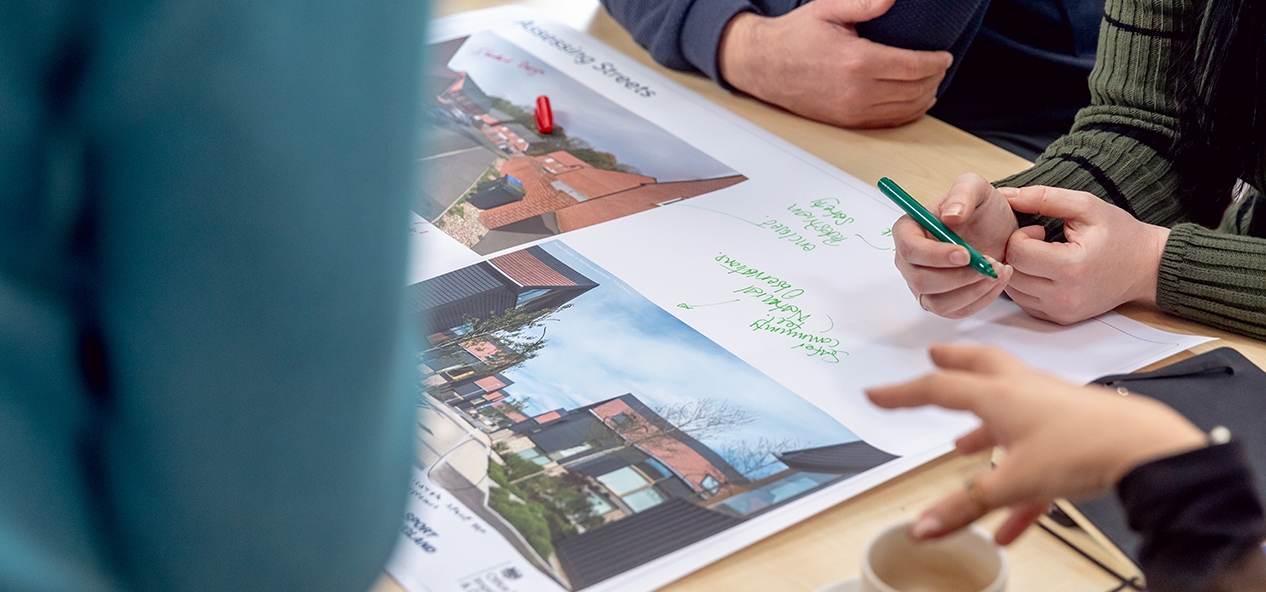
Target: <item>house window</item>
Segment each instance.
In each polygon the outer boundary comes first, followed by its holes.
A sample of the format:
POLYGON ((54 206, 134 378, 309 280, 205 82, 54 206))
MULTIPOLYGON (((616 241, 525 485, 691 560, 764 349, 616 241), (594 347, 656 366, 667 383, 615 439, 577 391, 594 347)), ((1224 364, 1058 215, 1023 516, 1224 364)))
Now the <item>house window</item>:
POLYGON ((660 504, 665 501, 665 497, 655 488, 649 487, 627 495, 621 496, 623 501, 635 512, 640 512, 660 504))
POLYGON ((550 458, 542 453, 539 448, 533 447, 517 452, 516 455, 520 458, 534 463, 541 466, 545 465, 551 462, 550 458))
POLYGON ((627 466, 597 477, 598 481, 615 495, 621 498, 628 507, 634 512, 639 512, 655 506, 667 500, 667 496, 653 486, 653 479, 649 478, 633 466, 627 466))
POLYGON ((629 429, 636 424, 636 419, 628 413, 623 412, 612 416, 608 419, 612 425, 619 430, 629 429))
POLYGON ((593 445, 587 442, 580 445, 549 453, 548 457, 554 460, 559 460, 579 454, 592 449, 593 445))
POLYGON ((640 473, 655 481, 671 476, 671 472, 662 464, 654 458, 648 458, 633 465, 640 473))
POLYGON ((516 302, 516 306, 520 306, 545 295, 550 291, 547 289, 540 289, 539 288, 525 291, 519 294, 516 302))
POLYGON ((719 490, 721 486, 721 483, 711 475, 706 475, 700 484, 701 486, 707 493, 715 495, 719 490))
POLYGON ((601 516, 613 511, 617 508, 597 494, 586 489, 584 492, 585 497, 589 505, 591 510, 594 515, 601 516))
POLYGON ((619 497, 650 485, 651 481, 633 468, 627 466, 597 477, 598 481, 619 497))
POLYGON ((719 504, 714 508, 744 517, 769 509, 832 481, 839 479, 839 474, 798 473, 729 498, 719 504))

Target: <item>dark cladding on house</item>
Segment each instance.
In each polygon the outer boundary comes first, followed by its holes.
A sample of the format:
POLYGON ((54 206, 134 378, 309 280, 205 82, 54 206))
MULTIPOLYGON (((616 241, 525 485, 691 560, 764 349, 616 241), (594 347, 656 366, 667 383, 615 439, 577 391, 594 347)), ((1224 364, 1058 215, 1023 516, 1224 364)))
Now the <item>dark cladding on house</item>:
POLYGON ((470 320, 485 320, 513 309, 531 311, 557 307, 596 287, 597 283, 563 263, 537 245, 432 278, 409 287, 408 298, 430 334, 459 329, 470 320))
POLYGON ((808 449, 773 453, 787 468, 759 479, 749 479, 716 452, 643 403, 634 394, 628 394, 571 410, 556 410, 518 421, 491 436, 505 454, 512 454, 541 466, 545 475, 580 484, 594 514, 602 517, 604 524, 553 542, 562 571, 574 589, 583 588, 702 540, 818 488, 865 471, 897 458, 860 441, 808 449))

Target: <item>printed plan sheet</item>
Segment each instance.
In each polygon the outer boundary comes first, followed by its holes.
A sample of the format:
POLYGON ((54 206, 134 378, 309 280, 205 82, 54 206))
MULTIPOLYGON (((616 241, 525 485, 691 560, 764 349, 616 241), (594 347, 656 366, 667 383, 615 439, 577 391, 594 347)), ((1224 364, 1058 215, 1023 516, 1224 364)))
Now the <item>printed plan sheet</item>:
POLYGON ((878 191, 705 100, 580 32, 518 12, 497 9, 436 21, 427 70, 434 91, 426 97, 428 183, 414 205, 414 265, 410 300, 427 335, 419 354, 418 452, 411 499, 389 572, 412 591, 651 590, 947 452, 954 438, 975 426, 970 416, 929 409, 883 411, 866 401, 863 388, 912 378, 931 369, 925 350, 934 341, 998 345, 1038 367, 1077 382, 1136 369, 1204 341, 1157 331, 1113 313, 1067 328, 1034 320, 1003 299, 973 318, 951 322, 921 310, 894 267, 891 225, 901 215, 878 191), (555 131, 538 134, 532 111, 540 94, 553 104, 555 131))

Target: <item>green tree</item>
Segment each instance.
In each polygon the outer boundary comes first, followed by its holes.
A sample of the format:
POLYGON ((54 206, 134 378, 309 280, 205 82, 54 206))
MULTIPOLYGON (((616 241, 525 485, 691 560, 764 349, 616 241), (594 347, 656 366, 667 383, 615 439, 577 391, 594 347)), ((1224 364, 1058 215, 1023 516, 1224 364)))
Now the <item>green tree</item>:
POLYGON ((560 306, 535 309, 512 308, 484 319, 468 318, 464 324, 448 332, 448 336, 418 354, 421 361, 456 357, 470 344, 489 343, 499 350, 484 360, 486 376, 506 371, 518 366, 538 355, 548 343, 545 337, 545 323, 555 314, 571 307, 571 303, 560 306))

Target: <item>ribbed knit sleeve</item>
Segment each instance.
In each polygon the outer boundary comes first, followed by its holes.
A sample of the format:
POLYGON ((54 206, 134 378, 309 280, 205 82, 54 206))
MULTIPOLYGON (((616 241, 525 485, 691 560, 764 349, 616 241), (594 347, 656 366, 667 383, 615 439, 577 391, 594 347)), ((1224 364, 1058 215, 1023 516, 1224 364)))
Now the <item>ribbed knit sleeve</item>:
MULTIPOLYGON (((1191 224, 1178 199, 1178 179, 1169 156, 1177 122, 1175 99, 1168 94, 1177 40, 1196 33, 1199 17, 1189 0, 1108 0, 1099 41, 1099 58, 1090 78, 1092 105, 1079 112, 1071 132, 1052 144, 1030 169, 997 182, 999 186, 1047 185, 1090 192, 1148 223, 1174 228, 1163 254, 1156 297, 1159 307, 1169 313, 1243 334, 1266 338, 1266 240, 1220 233, 1191 224)), ((1063 240, 1062 220, 1021 215, 1021 225, 1042 224, 1047 228, 1047 240, 1063 240)))
MULTIPOLYGON (((1168 226, 1186 220, 1177 198, 1177 179, 1168 156, 1176 125, 1176 105, 1167 92, 1175 41, 1192 30, 1193 9, 1189 0, 1108 0, 1100 33, 1097 63, 1089 78, 1092 104, 1079 112, 1071 132, 1053 143, 1037 160, 1034 167, 997 182, 999 186, 1049 185, 1090 192, 1150 223, 1168 226)), ((1046 219, 1034 221, 1046 225, 1049 239, 1062 239, 1062 221, 1046 219)))
POLYGON ((1260 338, 1266 339, 1266 240, 1216 232, 1194 224, 1181 224, 1173 227, 1163 255, 1158 276, 1157 305, 1164 310, 1200 322, 1260 338))

